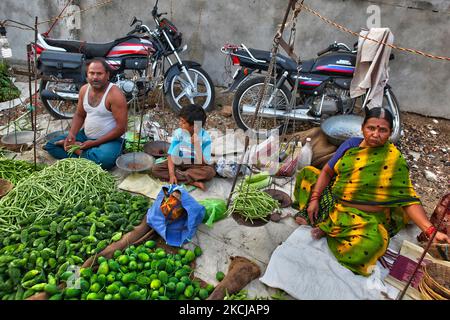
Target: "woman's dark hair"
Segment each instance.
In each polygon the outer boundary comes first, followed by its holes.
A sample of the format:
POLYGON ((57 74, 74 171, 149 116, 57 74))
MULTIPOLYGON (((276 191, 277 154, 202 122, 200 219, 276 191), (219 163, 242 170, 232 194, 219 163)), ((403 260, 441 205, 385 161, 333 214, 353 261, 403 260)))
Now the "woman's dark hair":
POLYGON ((207 116, 206 113, 203 108, 199 106, 194 104, 190 104, 183 107, 182 108, 179 112, 178 116, 183 119, 187 121, 190 125, 194 125, 195 120, 196 121, 201 121, 203 126, 205 125, 207 116))
POLYGON ((388 110, 384 108, 380 107, 376 107, 367 111, 364 119, 362 125, 364 126, 367 121, 371 118, 375 118, 382 119, 386 120, 389 123, 390 129, 393 129, 393 118, 392 113, 388 110))
POLYGON ((94 62, 98 62, 102 64, 104 68, 107 73, 111 73, 111 70, 109 65, 104 58, 97 57, 92 59, 91 59, 87 61, 86 66, 87 66, 86 70, 90 65, 90 64, 94 62))

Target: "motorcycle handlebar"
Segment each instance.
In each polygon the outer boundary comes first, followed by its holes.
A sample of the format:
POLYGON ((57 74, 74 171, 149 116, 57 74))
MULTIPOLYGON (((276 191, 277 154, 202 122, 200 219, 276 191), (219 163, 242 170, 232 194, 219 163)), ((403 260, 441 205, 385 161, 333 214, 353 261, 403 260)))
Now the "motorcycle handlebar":
POLYGON ((337 51, 341 49, 347 51, 351 52, 351 50, 346 44, 342 43, 334 43, 330 45, 325 49, 323 50, 318 52, 317 55, 320 56, 330 51, 337 51))
POLYGON ((153 8, 151 14, 152 12, 152 15, 154 18, 157 17, 158 5, 159 0, 156 0, 156 2, 153 8))
POLYGON ((145 25, 136 25, 134 29, 127 33, 127 35, 131 35, 135 33, 141 33, 141 32, 145 33, 146 32, 151 33, 151 32, 150 28, 145 25))
POLYGON ((323 50, 318 52, 317 55, 318 56, 320 56, 332 50, 334 46, 335 45, 331 45, 329 46, 325 49, 323 50))
POLYGON ((137 29, 140 29, 140 26, 136 26, 134 29, 127 33, 127 35, 131 35, 139 30, 137 29))

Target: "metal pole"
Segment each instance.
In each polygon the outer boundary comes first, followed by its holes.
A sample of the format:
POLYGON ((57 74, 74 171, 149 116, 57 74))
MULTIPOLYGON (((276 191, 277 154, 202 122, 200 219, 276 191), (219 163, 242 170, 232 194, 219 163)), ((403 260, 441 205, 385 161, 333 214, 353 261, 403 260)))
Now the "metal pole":
MULTIPOLYGON (((34 128, 33 126, 34 134, 33 142, 34 146, 34 169, 37 170, 37 145, 36 147, 37 141, 37 88, 37 70, 36 66, 37 60, 37 55, 36 53, 32 56, 34 56, 34 84, 35 88, 34 99, 34 104, 32 108, 31 114, 33 118, 33 114, 34 116, 34 128)), ((35 47, 37 43, 38 29, 38 18, 36 15, 35 20, 35 37, 34 41, 35 47)))
POLYGON ((135 150, 139 151, 139 150, 141 139, 142 130, 143 126, 143 122, 145 110, 145 105, 143 104, 140 105, 137 101, 138 108, 140 106, 142 108, 140 120, 140 124, 138 136, 137 149, 135 150))
POLYGON ((31 81, 32 83, 31 76, 31 60, 32 50, 32 46, 31 44, 27 44, 26 48, 27 52, 28 73, 29 95, 29 108, 28 108, 31 112, 31 123, 33 131, 34 129, 34 120, 32 110, 33 105, 32 94, 32 90, 31 81))

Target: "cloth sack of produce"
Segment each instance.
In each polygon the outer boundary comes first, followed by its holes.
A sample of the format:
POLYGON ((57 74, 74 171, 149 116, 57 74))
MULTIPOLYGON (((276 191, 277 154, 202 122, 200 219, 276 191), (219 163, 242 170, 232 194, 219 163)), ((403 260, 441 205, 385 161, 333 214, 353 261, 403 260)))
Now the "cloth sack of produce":
MULTIPOLYGON (((205 207, 198 203, 183 187, 176 185, 166 185, 163 186, 151 208, 147 211, 147 224, 152 228, 165 240, 168 245, 173 246, 180 247, 186 242, 190 241, 195 234, 198 226, 202 221, 205 215, 205 207), (177 219, 167 218, 161 209, 164 199, 175 192, 182 195, 179 198, 182 207, 185 211, 185 214, 180 215, 177 219)), ((163 206, 164 210, 170 209, 163 206)), ((176 203, 172 198, 173 204, 176 203)))
POLYGON ((160 208, 165 218, 171 222, 178 219, 182 218, 186 215, 186 211, 182 205, 181 200, 181 193, 178 189, 170 193, 167 188, 162 188, 164 195, 160 208))
POLYGON ((198 202, 205 207, 206 211, 203 221, 207 226, 212 227, 213 223, 222 219, 226 217, 226 212, 227 210, 226 203, 227 202, 222 199, 202 199, 204 200, 199 200, 198 202))

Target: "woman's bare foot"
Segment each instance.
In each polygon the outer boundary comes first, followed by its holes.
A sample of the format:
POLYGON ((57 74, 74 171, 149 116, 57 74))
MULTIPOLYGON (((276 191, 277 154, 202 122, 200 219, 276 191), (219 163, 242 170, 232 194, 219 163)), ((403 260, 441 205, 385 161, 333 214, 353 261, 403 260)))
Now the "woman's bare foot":
POLYGON ((53 144, 59 146, 63 146, 64 145, 64 141, 66 140, 61 140, 57 141, 53 144))
POLYGON ((308 225, 308 223, 306 219, 302 217, 298 216, 296 217, 295 218, 295 222, 300 225, 308 225))
POLYGON ((318 240, 324 236, 325 236, 325 232, 320 229, 316 227, 311 230, 311 234, 313 238, 314 239, 318 240))
POLYGON ((204 183, 197 181, 190 183, 192 185, 199 188, 200 189, 204 191, 206 190, 206 188, 204 184, 204 183))

